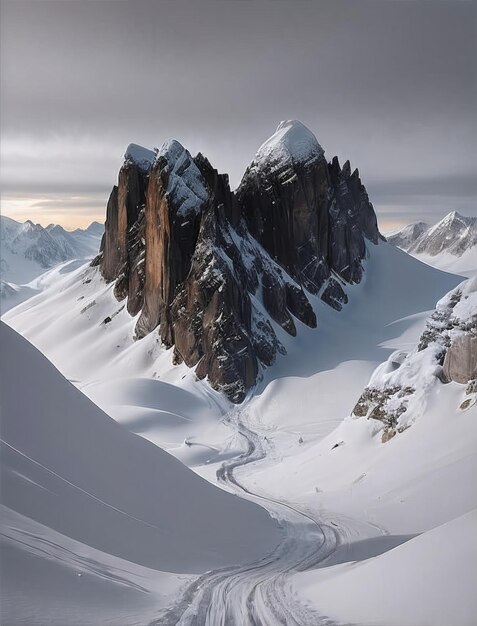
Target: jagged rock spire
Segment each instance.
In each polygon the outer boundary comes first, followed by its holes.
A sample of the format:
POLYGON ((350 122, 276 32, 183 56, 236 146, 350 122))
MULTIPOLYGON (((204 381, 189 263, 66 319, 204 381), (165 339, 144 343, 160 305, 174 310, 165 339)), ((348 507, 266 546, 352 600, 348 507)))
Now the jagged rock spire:
POLYGON ((318 321, 305 290, 321 297, 323 301, 339 311, 348 300, 343 287, 350 282, 359 282, 363 271, 361 262, 366 253, 365 239, 377 244, 379 236, 375 214, 357 170, 352 173, 348 161, 341 170, 337 157, 327 164, 322 148, 311 131, 298 121, 281 122, 273 136, 260 147, 235 194, 230 190, 228 176, 218 173, 201 153, 194 158, 178 141, 168 141, 158 150, 151 151, 131 143, 108 204, 106 226, 100 257, 95 260, 106 280, 115 280, 115 296, 126 300, 130 314, 139 314, 136 330, 138 339, 158 328, 163 344, 174 349, 174 360, 196 368, 197 377, 206 378, 215 389, 222 390, 233 402, 241 402, 255 383, 261 368, 272 364, 278 353, 284 353, 280 333, 297 334, 295 319, 313 328, 318 321))

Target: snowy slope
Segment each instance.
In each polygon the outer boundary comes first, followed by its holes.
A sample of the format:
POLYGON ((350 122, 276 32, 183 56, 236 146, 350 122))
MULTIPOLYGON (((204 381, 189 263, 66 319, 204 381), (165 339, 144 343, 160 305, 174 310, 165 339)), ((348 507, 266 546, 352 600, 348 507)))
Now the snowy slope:
MULTIPOLYGON (((382 421, 362 417, 346 417, 361 393, 355 394, 355 382, 370 361, 347 362, 307 379, 277 381, 275 392, 267 390, 248 407, 245 423, 265 436, 268 448, 267 460, 242 478, 246 488, 280 500, 307 512, 317 511, 320 518, 333 526, 339 536, 338 547, 319 569, 294 576, 293 589, 322 615, 346 623, 393 625, 449 624, 467 626, 474 624, 477 608, 471 586, 475 573, 477 495, 472 477, 477 473, 477 406, 474 392, 465 384, 439 382, 437 364, 426 363, 436 355, 432 347, 417 352, 417 341, 424 328, 422 316, 413 315, 386 327, 395 334, 384 342, 383 347, 409 352, 409 356, 399 359, 396 353, 372 375, 370 384, 413 385, 416 391, 400 400, 407 403, 407 410, 401 417, 404 429, 385 444, 381 443, 382 421), (422 532, 422 537, 408 541, 422 532)), ((459 331, 454 318, 463 326, 477 314, 474 278, 459 286, 461 297, 458 303, 452 292, 439 303, 439 317, 444 334, 454 337, 459 331), (452 319, 446 323, 441 314, 452 299, 452 319)))
POLYGON ((446 216, 439 222, 430 228, 413 243, 407 251, 417 254, 427 254, 435 256, 443 252, 446 252, 455 256, 460 256, 470 248, 477 246, 477 217, 468 217, 460 215, 457 211, 453 211, 446 216))
MULTIPOLYGON (((79 382, 81 388, 114 417, 129 424, 131 429, 180 454, 184 451, 183 442, 186 437, 196 435, 197 421, 216 421, 229 407, 229 403, 203 381, 197 381, 193 371, 184 365, 173 366, 171 352, 160 346, 156 332, 139 341, 134 341, 134 320, 114 297, 111 285, 106 285, 96 269, 85 266, 66 276, 41 294, 6 314, 5 321, 27 337, 58 366, 67 377, 79 382), (196 410, 175 409, 180 417, 171 418, 171 406, 162 407, 161 387, 165 384, 177 386, 196 410), (140 394, 133 392, 136 382, 144 391, 140 394), (161 438, 161 426, 169 423, 161 438), (173 418, 175 433, 170 431, 173 418)), ((364 281, 359 285, 348 287, 349 305, 341 312, 333 311, 317 297, 309 296, 314 305, 318 320, 318 329, 311 329, 295 320, 298 330, 297 337, 292 338, 274 322, 274 329, 288 353, 280 356, 273 367, 267 369, 256 391, 254 406, 264 406, 264 420, 278 425, 282 414, 296 424, 314 420, 316 402, 323 404, 323 391, 329 383, 341 387, 351 386, 355 389, 354 401, 366 384, 373 369, 390 354, 391 350, 381 345, 397 331, 389 324, 403 317, 432 308, 437 300, 460 281, 457 277, 436 271, 389 245, 370 246, 364 281), (298 383, 306 391, 308 400, 301 404, 301 417, 296 420, 293 390, 298 383), (350 376, 350 363, 359 362, 357 374, 350 376), (333 376, 323 373, 333 369, 333 376)), ((353 408, 353 400, 344 401, 348 394, 338 394, 337 403, 331 397, 329 403, 334 406, 332 415, 341 418, 353 408)))
POLYGON ((435 256, 423 253, 424 254, 415 254, 414 256, 423 262, 438 268, 444 271, 453 273, 468 277, 473 276, 477 274, 477 245, 475 245, 457 257, 454 255, 446 252, 442 252, 435 256))
POLYGON ((296 584, 302 586, 302 595, 313 605, 319 597, 321 613, 342 622, 357 624, 386 624, 390 626, 416 626, 421 625, 444 626, 474 626, 477 613, 477 599, 474 582, 477 578, 477 509, 417 537, 390 551, 361 563, 349 563, 297 575, 296 584))
POLYGON ((67 260, 79 258, 84 259, 91 257, 97 253, 100 245, 103 228, 100 224, 94 222, 85 230, 80 229, 70 232, 64 230, 60 225, 50 225, 45 228, 28 220, 22 224, 4 216, 0 216, 0 272, 2 280, 13 283, 26 284, 49 268, 67 260))
MULTIPOLYGON (((109 593, 115 585, 146 591, 158 576, 147 572, 151 570, 185 573, 199 572, 214 567, 254 560, 273 549, 280 537, 278 527, 261 508, 210 486, 169 455, 143 439, 132 434, 114 422, 72 385, 28 342, 2 323, 0 330, 2 353, 9 356, 1 360, 2 435, 2 503, 8 510, 2 514, 5 557, 10 564, 14 550, 13 568, 2 569, 2 589, 6 590, 6 609, 13 611, 11 619, 6 613, 3 623, 22 623, 19 616, 34 612, 35 597, 27 598, 28 585, 22 584, 17 591, 17 601, 13 603, 9 591, 19 578, 32 579, 32 568, 49 573, 52 585, 62 572, 85 573, 83 602, 98 601, 105 578, 109 593), (22 387, 29 393, 21 393, 18 382, 20 371, 22 387), (70 553, 73 545, 84 557, 70 553), (140 577, 144 578, 140 588, 137 582, 140 577), (46 552, 40 547, 48 545, 46 552)), ((48 580, 42 580, 44 591, 60 612, 51 623, 85 623, 70 615, 68 602, 48 586, 48 580)), ((69 584, 76 587, 84 581, 70 578, 69 584)), ((36 614, 35 624, 46 617, 36 614)), ((118 609, 112 604, 110 613, 118 609)))
MULTIPOLYGON (((475 407, 459 410, 465 391, 455 383, 436 388, 425 414, 413 426, 384 445, 369 419, 347 419, 374 369, 397 349, 412 350, 436 301, 462 281, 459 277, 442 273, 387 244, 370 246, 363 283, 347 288, 349 305, 338 313, 310 295, 318 321, 318 329, 310 329, 297 321, 297 338, 291 339, 276 325, 276 332, 288 351, 266 373, 247 403, 229 414, 230 404, 183 365, 173 366, 170 352, 161 347, 154 333, 140 341, 133 341, 133 321, 94 268, 80 267, 4 317, 42 349, 81 389, 127 428, 166 448, 213 483, 224 459, 243 456, 243 433, 233 436, 233 415, 257 436, 265 452, 263 460, 238 468, 236 477, 250 493, 272 499, 325 523, 339 537, 326 566, 293 579, 293 596, 285 596, 285 604, 298 594, 322 614, 337 609, 332 600, 350 589, 334 569, 352 561, 362 561, 400 546, 416 535, 446 523, 477 507, 473 485, 469 478, 477 469, 477 445, 475 407), (319 585, 337 582, 322 605, 319 585)), ((233 608, 241 598, 239 590, 255 585, 252 573, 221 581, 220 588, 233 608)), ((397 624, 391 600, 383 606, 373 600, 367 604, 375 610, 380 625, 397 624)), ((399 568, 392 559, 389 571, 385 560, 382 573, 399 575, 399 568)), ((286 568, 298 545, 294 549, 285 560, 286 568)), ((464 587, 460 604, 468 598, 464 587)), ((264 574, 263 581, 273 580, 273 576, 264 574)), ((374 565, 368 577, 376 576, 374 565)), ((409 605, 408 615, 416 614, 409 605)))
POLYGON ((3 315, 12 308, 34 296, 63 278, 67 274, 75 270, 84 264, 84 259, 76 259, 78 260, 67 261, 55 266, 51 269, 44 272, 25 285, 20 285, 13 283, 4 281, 0 281, 0 315, 3 315))
POLYGON ((0 315, 2 315, 12 308, 30 298, 39 291, 27 285, 19 285, 0 280, 0 315))
MULTIPOLYGON (((318 505, 353 516, 362 517, 365 511, 369 522, 381 524, 397 533, 421 532, 477 506, 473 486, 466 478, 477 466, 477 446, 476 405, 468 402, 465 411, 459 407, 469 397, 463 384, 439 382, 439 365, 435 359, 438 342, 419 352, 417 347, 429 314, 405 316, 391 323, 375 309, 365 343, 352 342, 352 329, 342 329, 343 346, 336 342, 337 332, 322 344, 326 356, 315 359, 327 365, 314 373, 303 371, 304 378, 296 379, 289 376, 272 382, 263 393, 252 401, 248 410, 250 422, 269 432, 273 445, 273 456, 281 461, 279 467, 259 468, 254 478, 275 495, 290 495, 294 500, 318 505), (398 414, 404 430, 384 445, 380 442, 384 424, 378 419, 366 419, 367 413, 358 412, 356 405, 367 384, 371 386, 414 387, 413 393, 389 399, 389 411, 396 409, 392 402, 403 403, 407 411, 398 414), (289 479, 290 475, 300 476, 300 489, 289 479), (402 507, 400 492, 413 502, 402 507), (349 417, 353 410, 362 417, 349 417), (361 390, 356 382, 365 380, 361 390), (440 497, 445 486, 446 498, 440 497), (305 441, 299 445, 299 435, 305 441)), ((474 283, 468 281, 459 287, 463 300, 452 308, 451 331, 444 331, 444 335, 459 333, 453 318, 471 319, 476 313, 474 283)), ((382 292, 390 314, 394 305, 390 289, 382 292)), ((445 310, 452 293, 441 301, 440 311, 445 310)), ((410 270, 420 267, 408 256, 410 270)), ((362 329, 358 308, 355 323, 362 329)), ((416 285, 424 278, 416 275, 416 285)), ((405 306, 414 306, 411 298, 405 306)))
POLYGON ((388 242, 406 251, 416 242, 419 237, 429 230, 430 225, 424 222, 414 222, 397 231, 394 231, 387 235, 386 238, 388 242))

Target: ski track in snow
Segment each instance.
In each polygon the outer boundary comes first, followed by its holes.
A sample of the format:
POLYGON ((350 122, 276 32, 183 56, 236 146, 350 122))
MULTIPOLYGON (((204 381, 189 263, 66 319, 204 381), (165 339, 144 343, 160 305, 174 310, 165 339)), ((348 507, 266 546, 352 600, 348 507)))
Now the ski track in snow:
MULTIPOLYGON (((240 482, 234 473, 237 469, 264 460, 267 456, 262 435, 245 424, 246 414, 243 409, 233 409, 227 421, 231 428, 235 428, 245 441, 247 450, 239 456, 222 463, 216 473, 217 481, 225 488, 266 508, 279 523, 283 533, 283 539, 273 552, 263 559, 243 566, 213 570, 202 575, 187 588, 175 605, 164 610, 150 626, 279 626, 332 626, 337 623, 299 602, 287 580, 290 574, 320 566, 333 554, 340 545, 347 543, 357 530, 347 526, 352 526, 352 520, 344 520, 340 515, 338 524, 332 521, 326 522, 310 511, 304 511, 292 505, 252 491, 240 482)), ((386 534, 383 529, 376 527, 381 533, 386 534)))

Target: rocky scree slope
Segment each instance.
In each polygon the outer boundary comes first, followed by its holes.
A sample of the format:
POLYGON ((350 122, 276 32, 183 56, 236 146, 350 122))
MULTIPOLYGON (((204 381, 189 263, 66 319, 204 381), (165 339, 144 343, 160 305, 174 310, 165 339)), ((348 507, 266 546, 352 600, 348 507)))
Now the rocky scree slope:
POLYGON ((129 313, 138 317, 135 331, 138 339, 158 329, 162 342, 173 350, 174 361, 194 368, 199 379, 207 377, 212 387, 225 393, 232 402, 241 402, 256 381, 261 367, 269 366, 284 349, 277 336, 278 326, 294 337, 297 331, 296 320, 313 328, 318 323, 306 292, 316 295, 338 311, 348 302, 343 285, 360 282, 363 274, 362 260, 366 257, 366 240, 376 245, 380 239, 375 213, 356 169, 353 173, 348 162, 341 168, 336 156, 329 164, 315 136, 298 121, 282 122, 273 136, 260 147, 235 193, 231 191, 227 174, 220 174, 201 153, 194 157, 177 141, 169 141, 154 152, 133 144, 128 147, 120 174, 108 200, 105 230, 99 255, 94 260, 106 281, 114 281, 114 293, 118 300, 126 300, 129 313))
POLYGON ((453 382, 463 385, 463 397, 459 408, 466 411, 477 402, 477 276, 462 283, 439 301, 433 314, 428 318, 425 329, 415 350, 407 354, 401 351, 394 352, 387 361, 378 367, 353 410, 354 417, 366 417, 382 423, 383 427, 382 439, 383 443, 409 427, 425 410, 431 391, 438 385, 453 382))

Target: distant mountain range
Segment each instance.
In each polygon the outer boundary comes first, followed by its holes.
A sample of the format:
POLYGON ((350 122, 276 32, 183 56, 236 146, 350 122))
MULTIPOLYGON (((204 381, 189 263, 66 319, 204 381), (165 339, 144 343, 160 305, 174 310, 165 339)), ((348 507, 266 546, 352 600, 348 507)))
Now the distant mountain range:
POLYGON ((102 224, 94 222, 85 229, 77 229, 73 231, 67 231, 59 225, 51 224, 45 228, 28 220, 23 224, 5 216, 0 217, 0 275, 2 282, 24 284, 29 282, 53 266, 72 259, 82 258, 87 259, 96 254, 99 247, 104 228, 102 224))
POLYGON ((477 217, 470 217, 464 216, 455 211, 446 215, 443 219, 433 226, 423 222, 413 223, 386 237, 388 242, 425 261, 442 269, 466 273, 477 270, 477 217))

